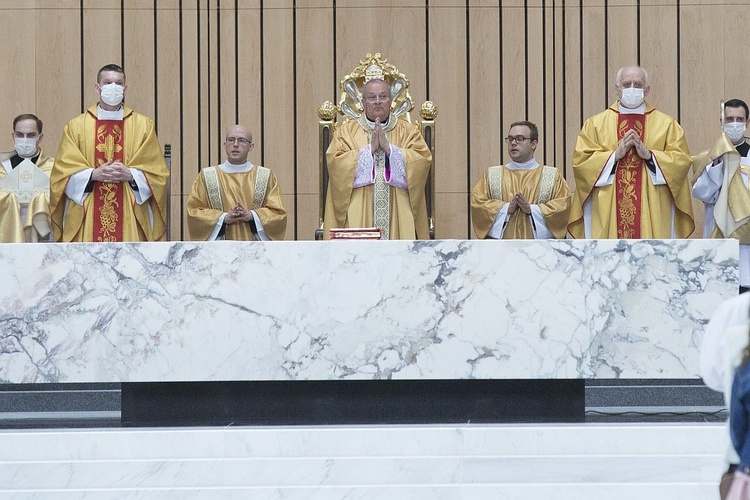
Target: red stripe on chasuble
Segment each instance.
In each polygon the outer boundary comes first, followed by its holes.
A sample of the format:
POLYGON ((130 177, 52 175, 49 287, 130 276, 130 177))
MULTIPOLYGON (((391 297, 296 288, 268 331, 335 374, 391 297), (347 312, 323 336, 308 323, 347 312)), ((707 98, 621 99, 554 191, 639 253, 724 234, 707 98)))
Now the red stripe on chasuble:
MULTIPOLYGON (((641 238, 641 189, 645 166, 645 162, 637 153, 636 148, 632 147, 618 163, 615 182, 616 188, 617 238, 636 239, 641 238)), ((619 142, 628 130, 634 130, 643 141, 645 130, 645 115, 637 114, 619 114, 617 133, 619 142)))
MULTIPOLYGON (((123 210, 124 196, 122 183, 109 183, 95 182, 93 191, 94 201, 93 241, 104 242, 116 242, 123 241, 123 210)), ((97 120, 96 125, 95 152, 95 169, 112 160, 122 162, 124 158, 124 120, 97 120)))

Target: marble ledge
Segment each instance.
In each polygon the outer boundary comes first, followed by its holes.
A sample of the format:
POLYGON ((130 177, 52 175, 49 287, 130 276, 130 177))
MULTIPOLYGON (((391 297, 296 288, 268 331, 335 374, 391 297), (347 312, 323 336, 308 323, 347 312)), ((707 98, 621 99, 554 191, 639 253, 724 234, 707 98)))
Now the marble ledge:
POLYGON ((0 291, 0 383, 226 380, 462 379, 469 378, 694 378, 698 376, 698 350, 703 326, 720 302, 737 294, 739 246, 735 240, 624 240, 490 241, 438 240, 434 241, 215 243, 180 242, 119 244, 0 245, 4 284, 0 291))

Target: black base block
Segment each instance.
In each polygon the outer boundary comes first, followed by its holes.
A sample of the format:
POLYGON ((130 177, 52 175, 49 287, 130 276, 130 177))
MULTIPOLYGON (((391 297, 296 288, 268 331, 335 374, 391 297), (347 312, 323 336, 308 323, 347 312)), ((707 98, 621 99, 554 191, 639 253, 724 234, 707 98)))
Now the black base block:
POLYGON ((313 381, 263 381, 122 383, 121 410, 122 426, 276 425, 371 424, 584 422, 585 386, 583 379, 566 380, 421 380, 313 381))

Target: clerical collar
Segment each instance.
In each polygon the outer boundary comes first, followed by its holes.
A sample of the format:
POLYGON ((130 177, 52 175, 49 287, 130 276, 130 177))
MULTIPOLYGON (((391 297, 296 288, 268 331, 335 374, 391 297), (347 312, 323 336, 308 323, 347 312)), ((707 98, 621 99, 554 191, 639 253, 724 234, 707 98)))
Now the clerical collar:
POLYGON ((119 109, 114 111, 105 110, 98 104, 97 117, 100 120, 122 120, 124 115, 124 107, 121 105, 119 109))
MULTIPOLYGON (((22 163, 25 158, 16 153, 15 155, 10 158, 11 168, 15 168, 22 163)), ((38 159, 41 154, 41 150, 38 150, 34 157, 28 158, 32 163, 37 164, 38 159)))
POLYGON ((646 109, 645 101, 639 106, 636 108, 628 108, 622 105, 623 104, 618 100, 618 109, 621 114, 644 114, 646 109))
POLYGON ((506 167, 513 170, 531 170, 539 166, 538 162, 532 157, 531 159, 525 162, 519 163, 512 160, 506 167))
POLYGON ((243 173, 251 171, 254 166, 250 161, 240 164, 233 164, 227 160, 223 163, 218 166, 226 173, 243 173))

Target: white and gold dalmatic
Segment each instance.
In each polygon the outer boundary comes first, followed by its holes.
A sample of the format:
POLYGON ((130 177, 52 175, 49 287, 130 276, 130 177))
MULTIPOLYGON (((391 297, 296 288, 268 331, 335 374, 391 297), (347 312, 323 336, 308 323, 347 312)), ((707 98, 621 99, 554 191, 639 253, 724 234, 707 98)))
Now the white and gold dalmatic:
POLYGON ((471 211, 473 228, 478 238, 526 239, 565 238, 571 201, 570 190, 567 183, 558 169, 552 166, 540 165, 533 159, 524 164, 511 163, 504 165, 490 167, 472 190, 471 201, 471 211), (518 209, 514 214, 508 214, 508 205, 516 193, 521 193, 531 205, 531 214, 527 215, 518 209))
POLYGON ((54 159, 40 152, 36 165, 29 159, 25 159, 13 169, 10 160, 17 152, 0 153, 0 242, 7 243, 36 242, 47 239, 51 232, 51 221, 49 205, 50 173, 54 159))
POLYGON ((432 153, 424 138, 419 124, 410 122, 408 113, 414 106, 408 91, 408 79, 378 54, 368 54, 353 72, 345 77, 341 84, 342 96, 337 110, 349 117, 336 131, 326 152, 329 177, 325 200, 323 228, 324 238, 328 239, 330 228, 352 228, 379 227, 383 239, 429 239, 430 231, 425 192, 432 165, 432 153), (370 145, 375 126, 364 114, 361 103, 363 86, 371 79, 382 79, 390 86, 392 95, 391 112, 383 128, 391 148, 390 158, 381 149, 371 154, 370 145), (357 176, 364 170, 368 176, 357 176))
POLYGON ((750 171, 750 165, 746 165, 748 158, 742 157, 729 139, 725 134, 721 134, 710 150, 701 152, 693 158, 693 177, 692 181, 694 185, 710 165, 716 160, 720 160, 723 164, 723 174, 721 178, 721 184, 716 201, 706 209, 706 228, 704 232, 704 237, 717 238, 735 238, 745 245, 750 244, 750 192, 746 180, 750 171))

